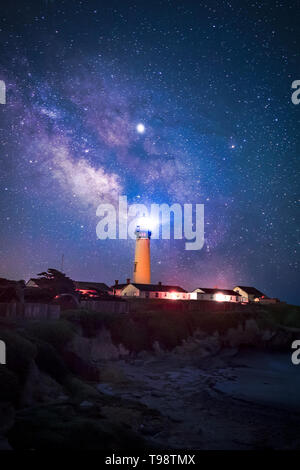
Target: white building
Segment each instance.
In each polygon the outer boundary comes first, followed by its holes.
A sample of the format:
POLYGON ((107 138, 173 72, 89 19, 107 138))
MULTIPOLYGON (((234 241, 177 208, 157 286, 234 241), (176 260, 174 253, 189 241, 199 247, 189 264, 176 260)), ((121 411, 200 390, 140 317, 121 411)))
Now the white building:
POLYGON ((197 288, 190 293, 190 300, 200 300, 226 302, 243 302, 242 296, 238 293, 232 290, 225 289, 211 288, 197 288))
POLYGON ((249 286, 236 286, 233 290, 241 295, 243 299, 243 301, 248 302, 254 302, 264 304, 271 304, 279 302, 279 300, 275 298, 271 298, 266 295, 257 289, 253 287, 249 286))
POLYGON ((179 286, 164 285, 160 282, 157 284, 149 284, 131 283, 128 278, 126 284, 119 284, 117 281, 114 286, 110 287, 113 295, 129 297, 150 298, 154 299, 155 298, 174 300, 189 300, 189 293, 185 290, 179 286))

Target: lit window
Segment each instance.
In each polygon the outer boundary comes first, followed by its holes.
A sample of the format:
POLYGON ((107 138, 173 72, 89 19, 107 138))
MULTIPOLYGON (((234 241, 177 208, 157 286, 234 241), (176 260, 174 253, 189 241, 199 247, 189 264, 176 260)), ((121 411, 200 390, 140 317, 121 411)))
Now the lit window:
POLYGON ((220 302, 226 300, 226 296, 225 295, 221 293, 217 293, 215 299, 220 302))

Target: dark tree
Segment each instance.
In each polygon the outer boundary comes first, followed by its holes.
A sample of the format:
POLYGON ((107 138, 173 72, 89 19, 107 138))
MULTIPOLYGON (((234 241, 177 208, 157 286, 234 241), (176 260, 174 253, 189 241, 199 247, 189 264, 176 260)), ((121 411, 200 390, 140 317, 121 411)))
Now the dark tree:
POLYGON ((23 280, 19 281, 14 281, 8 280, 4 278, 0 278, 0 302, 23 302, 24 298, 24 291, 25 283, 23 280))
POLYGON ((67 276, 63 273, 53 268, 49 268, 46 272, 38 273, 39 279, 37 280, 41 283, 41 287, 50 291, 52 295, 56 296, 56 295, 68 293, 75 294, 75 286, 72 280, 67 276))

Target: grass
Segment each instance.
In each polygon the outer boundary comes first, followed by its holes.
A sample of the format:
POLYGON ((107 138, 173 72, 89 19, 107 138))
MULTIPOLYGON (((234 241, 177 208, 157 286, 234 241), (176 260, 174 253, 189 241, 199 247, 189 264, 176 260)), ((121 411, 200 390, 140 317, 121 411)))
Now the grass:
POLYGON ((44 342, 48 343, 58 350, 62 350, 67 343, 71 341, 76 332, 74 325, 67 321, 63 319, 56 320, 47 320, 32 322, 28 323, 25 331, 28 338, 35 340, 40 340, 44 342))
POLYGON ((87 310, 67 310, 62 313, 62 319, 72 324, 80 327, 82 331, 84 336, 91 337, 95 336, 100 329, 105 326, 109 326, 113 319, 116 314, 108 314, 100 312, 96 312, 87 310))
POLYGON ((252 309, 243 309, 242 311, 224 312, 178 311, 174 309, 161 311, 157 308, 150 310, 141 303, 137 305, 134 312, 127 314, 108 314, 100 312, 81 311, 69 311, 64 313, 63 318, 68 321, 80 326, 84 336, 91 337, 96 336, 98 331, 104 326, 110 330, 114 345, 122 344, 127 349, 132 352, 138 352, 152 349, 154 342, 158 342, 162 348, 170 350, 179 345, 182 341, 192 335, 196 329, 210 335, 217 331, 221 334, 225 334, 231 328, 237 328, 240 323, 243 327, 247 319, 254 318, 260 329, 275 329, 280 325, 295 327, 300 327, 300 308, 284 304, 258 306, 254 305, 252 309))

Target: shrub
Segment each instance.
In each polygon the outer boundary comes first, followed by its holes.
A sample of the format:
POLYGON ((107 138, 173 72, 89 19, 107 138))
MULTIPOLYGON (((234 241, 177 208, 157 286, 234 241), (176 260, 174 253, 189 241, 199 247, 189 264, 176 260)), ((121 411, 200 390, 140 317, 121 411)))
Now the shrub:
POLYGON ((265 305, 261 316, 267 319, 275 325, 281 325, 296 328, 300 328, 300 307, 286 304, 282 303, 278 304, 272 305, 265 305))
POLYGON ((81 327, 84 336, 91 337, 96 336, 97 333, 102 327, 107 326, 113 321, 113 317, 118 316, 115 314, 109 314, 101 312, 90 311, 86 310, 69 310, 62 313, 62 318, 72 323, 81 327))
POLYGON ((72 324, 67 321, 59 319, 60 320, 46 320, 29 323, 26 329, 26 332, 29 338, 38 339, 50 344, 58 350, 61 350, 73 337, 75 333, 75 329, 72 324))
POLYGON ((99 399, 100 395, 98 391, 92 386, 84 382, 78 378, 73 376, 68 376, 65 381, 64 385, 74 400, 80 402, 83 400, 95 400, 99 399))
POLYGON ((163 347, 167 349, 172 349, 180 344, 183 340, 189 336, 189 332, 186 315, 181 312, 164 312, 164 314, 157 313, 151 316, 148 320, 148 327, 151 340, 151 346, 156 341, 163 347))
POLYGON ((48 374, 58 382, 62 384, 70 372, 61 357, 53 346, 47 343, 39 340, 36 344, 37 346, 37 350, 36 363, 40 370, 41 370, 48 374))
POLYGON ((122 344, 127 350, 134 352, 138 352, 144 350, 150 349, 151 345, 150 335, 147 330, 147 325, 141 321, 136 321, 129 317, 122 316, 112 321, 109 327, 111 334, 113 343, 116 345, 122 344))
POLYGON ((105 363, 102 365, 100 374, 101 382, 107 383, 111 383, 115 384, 124 383, 128 382, 128 379, 123 369, 115 363, 109 362, 111 363, 105 364, 105 363))

